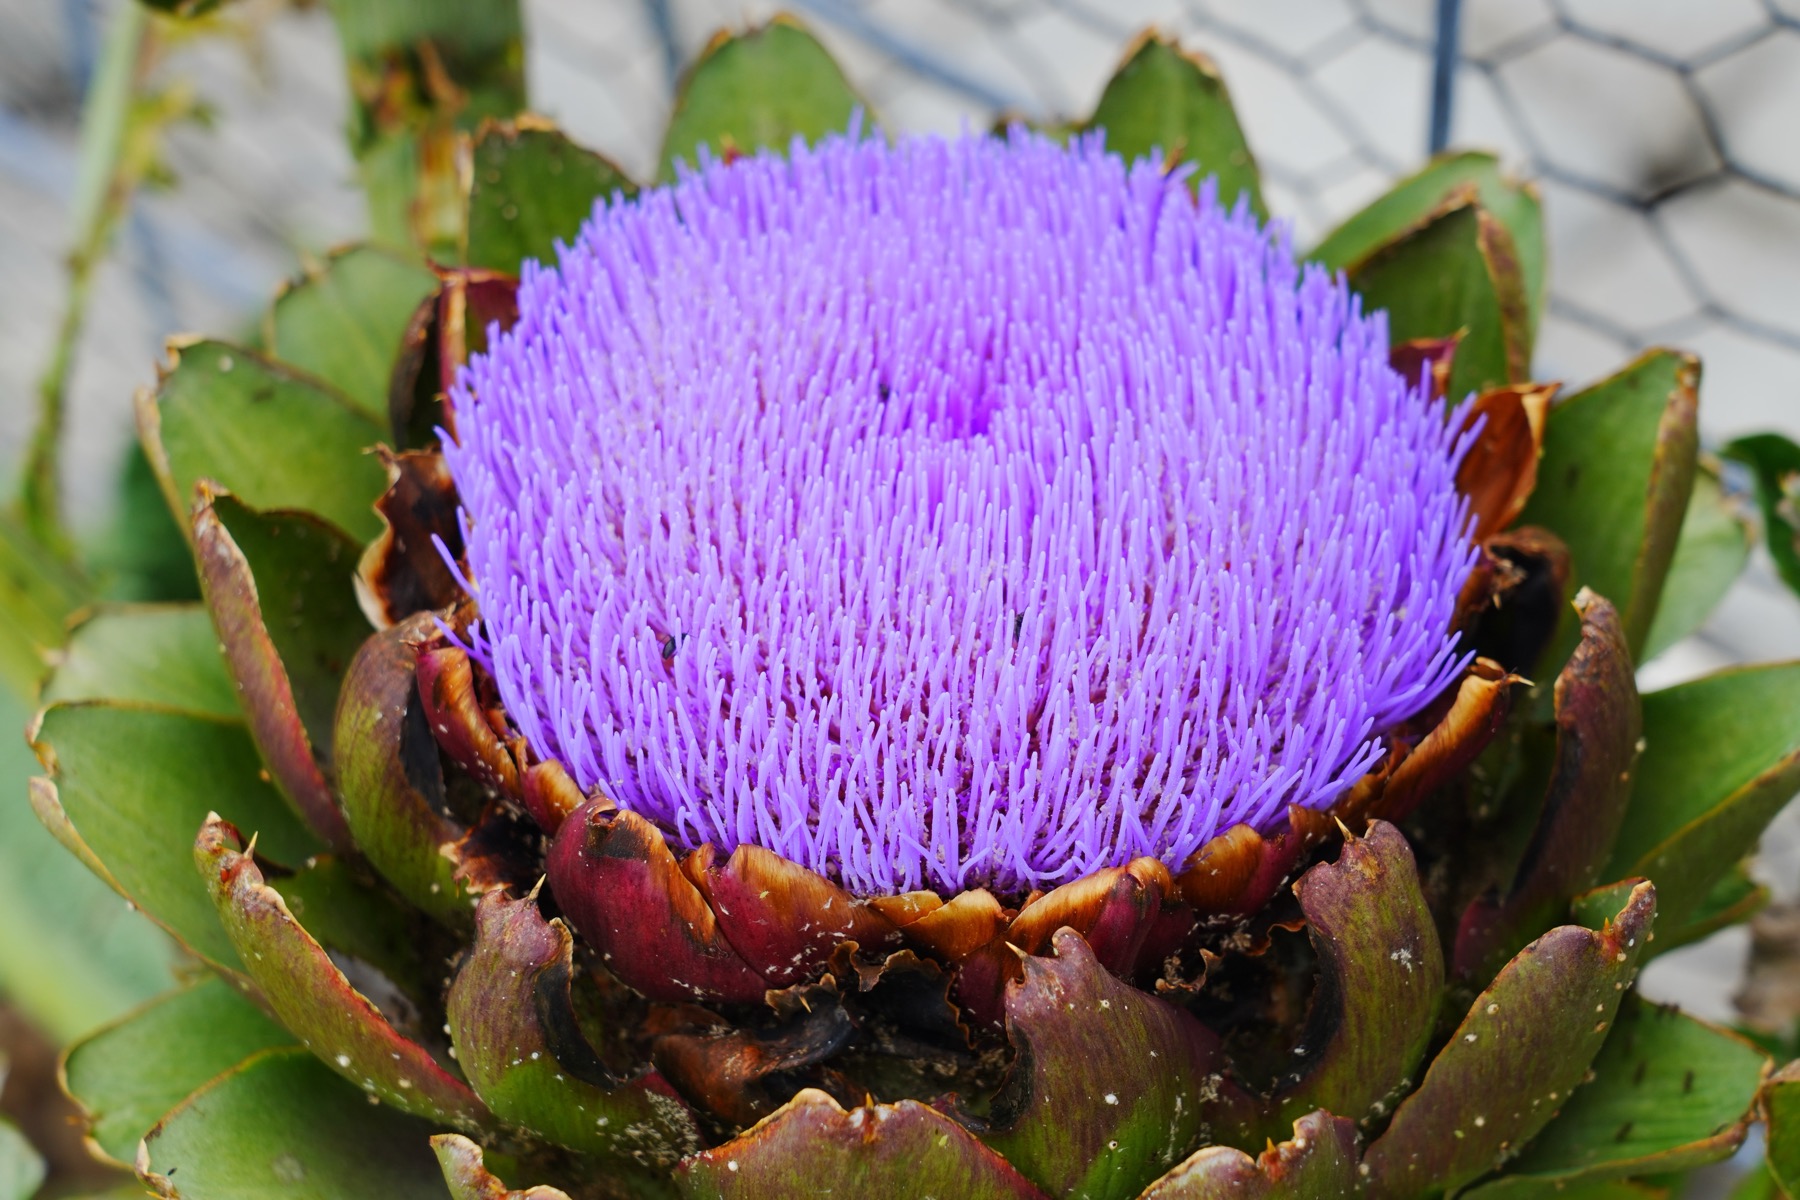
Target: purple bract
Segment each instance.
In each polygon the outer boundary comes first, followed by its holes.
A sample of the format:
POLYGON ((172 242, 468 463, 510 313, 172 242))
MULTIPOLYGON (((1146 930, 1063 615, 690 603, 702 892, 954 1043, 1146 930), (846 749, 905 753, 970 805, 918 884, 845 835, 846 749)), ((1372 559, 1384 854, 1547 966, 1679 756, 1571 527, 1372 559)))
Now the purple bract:
POLYGON ((1287 803, 1326 806, 1385 753, 1380 735, 1434 698, 1461 666, 1451 615, 1473 557, 1455 477, 1461 422, 1389 368, 1386 327, 1321 268, 1297 268, 1284 231, 1264 231, 1243 205, 1230 214, 1148 160, 1127 166, 1092 136, 1066 146, 1021 133, 897 142, 841 137, 726 164, 708 160, 675 185, 600 206, 555 269, 525 266, 517 325, 464 371, 454 390, 460 445, 445 448, 464 504, 468 564, 483 618, 473 646, 530 746, 688 845, 757 843, 861 891, 1049 886, 1145 854, 1176 864, 1231 823, 1277 824, 1287 803))

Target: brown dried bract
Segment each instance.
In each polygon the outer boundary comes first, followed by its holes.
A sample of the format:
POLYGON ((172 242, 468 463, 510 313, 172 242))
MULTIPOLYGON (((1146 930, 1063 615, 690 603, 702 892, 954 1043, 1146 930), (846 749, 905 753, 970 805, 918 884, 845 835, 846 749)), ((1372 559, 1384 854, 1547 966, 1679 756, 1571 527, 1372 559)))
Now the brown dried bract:
POLYGON ((1459 599, 1456 623, 1477 653, 1518 674, 1529 675, 1557 630, 1562 617, 1570 567, 1568 549, 1555 534, 1537 527, 1524 527, 1490 537, 1459 599))
POLYGON ((1428 710, 1428 731, 1415 743, 1397 742, 1382 770, 1370 776, 1332 811, 1355 830, 1373 819, 1402 822, 1434 791, 1462 773, 1499 733, 1511 708, 1512 690, 1527 681, 1488 659, 1476 659, 1447 699, 1433 706, 1442 716, 1428 710))
POLYGON ((657 1069, 689 1102, 732 1124, 746 1127, 771 1114, 804 1086, 823 1087, 836 1094, 834 1073, 816 1069, 843 1050, 855 1035, 856 1027, 832 988, 813 986, 778 1007, 788 1018, 771 1030, 734 1029, 727 1032, 673 1032, 657 1039, 650 1054, 657 1069))
POLYGON ((422 446, 430 443, 432 427, 440 422, 454 436, 454 413, 445 397, 452 381, 470 354, 486 350, 488 326, 496 322, 503 331, 517 321, 517 278, 482 268, 439 268, 439 291, 423 300, 409 322, 389 383, 389 418, 397 445, 422 446), (433 401, 442 402, 441 413, 432 412, 433 401))
POLYGON ((1449 378, 1456 350, 1464 334, 1460 331, 1447 338, 1419 338, 1397 344, 1390 348, 1390 365, 1403 376, 1409 386, 1415 385, 1428 375, 1431 398, 1439 400, 1445 399, 1448 392, 1449 378))
POLYGON ((1492 389, 1481 394, 1465 414, 1464 430, 1473 429, 1479 422, 1481 431, 1459 465, 1457 487, 1470 498, 1475 525, 1472 540, 1483 541, 1511 525, 1523 510, 1535 484, 1549 402, 1560 385, 1554 383, 1516 385, 1492 389))
POLYGON ((375 506, 386 528, 363 552, 355 577, 358 599, 365 614, 376 628, 386 628, 417 612, 446 608, 464 597, 438 542, 454 557, 461 557, 462 544, 456 488, 441 454, 434 450, 394 453, 384 448, 377 448, 389 474, 389 487, 375 506))
POLYGON ((503 890, 516 897, 526 894, 542 878, 543 837, 539 829, 511 806, 502 802, 495 802, 488 805, 467 832, 460 838, 443 846, 440 852, 456 865, 455 877, 472 896, 503 890))
POLYGON ((512 752, 503 744, 477 694, 474 666, 465 650, 447 642, 421 651, 418 658, 417 674, 421 704, 440 747, 460 767, 490 789, 513 798, 519 797, 519 769, 512 752))

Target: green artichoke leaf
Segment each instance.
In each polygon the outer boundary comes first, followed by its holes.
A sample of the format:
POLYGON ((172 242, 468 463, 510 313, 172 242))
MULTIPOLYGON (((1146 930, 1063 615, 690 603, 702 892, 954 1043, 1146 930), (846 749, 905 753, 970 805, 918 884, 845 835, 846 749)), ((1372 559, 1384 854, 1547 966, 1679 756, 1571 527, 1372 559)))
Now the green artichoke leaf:
POLYGON ((598 202, 617 194, 633 195, 636 185, 616 164, 580 146, 549 123, 523 116, 513 121, 486 125, 476 134, 473 149, 464 264, 518 275, 525 260, 555 264, 557 242, 571 242, 598 202))
POLYGON ((1659 955, 1704 939, 1720 929, 1746 922, 1767 906, 1771 898, 1771 890, 1750 875, 1746 860, 1731 867, 1709 891, 1684 924, 1657 937, 1653 953, 1659 955))
POLYGON ((1631 998, 1622 1004, 1608 1039, 1593 1063, 1591 1078, 1579 1087, 1520 1157, 1508 1163, 1501 1177, 1469 1194, 1487 1200, 1520 1200, 1560 1192, 1565 1186, 1690 1169, 1729 1157, 1746 1138, 1769 1059, 1759 1048, 1740 1036, 1674 1010, 1631 998))
MULTIPOLYGON (((0 740, 0 784, 12 801, 0 806, 0 914, 0 993, 56 1041, 63 1042, 113 1018, 167 987, 174 954, 168 940, 122 902, 104 878, 58 847, 33 814, 48 781, 27 785, 39 766, 24 739, 16 735, 0 740), (31 797, 32 806, 18 802, 23 795, 31 797)), ((0 687, 0 729, 23 730, 29 717, 25 706, 0 687)))
POLYGON ((83 545, 82 556, 101 598, 114 603, 160 603, 196 601, 200 593, 192 554, 184 528, 175 522, 141 443, 134 441, 128 449, 117 479, 110 517, 83 545))
POLYGON ((1638 881, 1622 907, 1598 931, 1574 924, 1553 928, 1521 951, 1476 999, 1446 1045, 1430 1065, 1420 1086, 1402 1102, 1385 1132, 1366 1150, 1363 1164, 1371 1200, 1457 1190, 1501 1164, 1540 1131, 1579 1084, 1602 1045, 1646 946, 1656 907, 1654 886, 1638 881))
POLYGON ((0 513, 0 686, 24 702, 35 695, 46 671, 46 654, 64 641, 64 620, 87 598, 87 585, 79 573, 33 537, 10 513, 0 513))
MULTIPOLYGON (((1389 822, 1375 821, 1364 838, 1347 840, 1337 861, 1314 866, 1294 884, 1322 970, 1301 1043, 1302 1064, 1277 1087, 1278 1121, 1287 1125, 1316 1110, 1345 1114, 1353 1120, 1383 1116, 1408 1085, 1431 1037, 1444 987, 1444 958, 1433 916, 1423 896, 1411 850, 1404 835, 1389 822)), ((1263 1131, 1277 1137, 1279 1128, 1263 1131)))
POLYGON ((477 909, 474 947, 449 990, 447 1015, 457 1059, 478 1095, 498 1117, 555 1144, 608 1161, 608 1171, 633 1173, 640 1165, 665 1170, 700 1147, 699 1129, 691 1113, 659 1075, 620 1078, 605 1066, 583 1035, 572 1004, 573 938, 562 920, 545 921, 534 896, 512 901, 499 891, 486 893, 477 909))
POLYGON ((536 1185, 523 1190, 512 1190, 486 1167, 483 1148, 467 1138, 457 1134, 438 1134, 430 1139, 453 1200, 572 1200, 565 1191, 546 1185, 536 1185))
POLYGON ((1731 669, 1643 697, 1645 749, 1626 819, 1605 875, 1611 878, 1640 874, 1655 881, 1667 925, 1676 928, 1693 917, 1712 889, 1753 848, 1762 831, 1800 787, 1800 662, 1731 669))
POLYGON ((439 286, 436 274, 426 266, 375 245, 358 245, 339 250, 282 289, 264 319, 264 342, 270 354, 326 382, 364 414, 383 424, 387 421, 389 386, 403 338, 415 310, 439 286))
POLYGON ((381 526, 372 506, 388 485, 384 466, 366 450, 384 439, 383 426, 319 381, 236 345, 204 339, 173 345, 174 363, 163 370, 156 393, 139 395, 139 422, 144 444, 171 508, 186 528, 199 481, 206 480, 253 509, 310 511, 362 544, 379 534, 381 526))
POLYGON ((1535 1182, 1517 1185, 1503 1179, 1465 1191, 1460 1196, 1473 1200, 1539 1200, 1548 1194, 1558 1200, 1669 1200, 1671 1189, 1666 1186, 1657 1186, 1657 1182, 1667 1184, 1684 1177, 1678 1175, 1667 1179, 1651 1182, 1621 1179, 1608 1179, 1572 1183, 1565 1187, 1558 1187, 1548 1193, 1535 1182))
POLYGON ((350 848, 349 830, 326 779, 331 758, 334 714, 342 678, 368 630, 352 582, 358 559, 356 545, 336 528, 306 512, 256 512, 227 495, 214 495, 203 483, 193 521, 193 536, 204 597, 217 629, 228 670, 244 702, 249 727, 278 788, 321 839, 339 850, 350 848))
MULTIPOLYGON (((435 192, 445 187, 437 172, 428 174, 421 161, 421 137, 418 130, 404 126, 352 136, 352 150, 356 157, 357 177, 367 201, 369 220, 369 241, 401 253, 417 253, 420 237, 415 231, 415 205, 424 186, 430 185, 435 192)), ((449 141, 440 130, 433 142, 440 147, 449 141)))
POLYGON ((1459 151, 1438 155, 1419 171, 1394 185, 1389 191, 1343 222, 1315 247, 1310 256, 1334 270, 1348 270, 1429 217, 1453 197, 1472 186, 1481 207, 1498 219, 1510 233, 1530 315, 1530 328, 1533 336, 1544 307, 1547 277, 1541 200, 1534 186, 1505 177, 1494 154, 1481 151, 1459 151))
POLYGON ((1348 281, 1369 307, 1388 310, 1390 340, 1396 345, 1419 339, 1446 338, 1465 330, 1451 362, 1446 394, 1453 404, 1486 388, 1525 382, 1530 367, 1531 341, 1524 285, 1512 237, 1506 226, 1478 203, 1473 188, 1456 194, 1414 226, 1347 266, 1348 281))
POLYGON ((1781 577, 1791 589, 1800 592, 1800 446, 1780 435, 1763 433, 1737 439, 1723 446, 1721 454, 1749 466, 1756 483, 1756 493, 1762 516, 1767 545, 1781 577))
POLYGON ((445 1186, 428 1144, 433 1125, 386 1107, 371 1107, 358 1092, 302 1048, 274 1048, 257 1053, 200 1087, 164 1116, 146 1137, 138 1161, 139 1176, 159 1196, 193 1200, 343 1200, 347 1197, 379 1197, 383 1200, 444 1200, 445 1186))
POLYGON ((953 1119, 912 1099, 845 1110, 826 1093, 807 1087, 774 1114, 737 1138, 687 1159, 676 1169, 676 1184, 685 1200, 788 1200, 801 1195, 860 1197, 939 1196, 970 1200, 1048 1200, 1047 1196, 953 1119))
POLYGON ((1763 1097, 1763 1104, 1767 1127, 1767 1162, 1769 1171, 1778 1186, 1790 1197, 1800 1195, 1800 1062, 1790 1062, 1770 1080, 1763 1097))
POLYGON ((448 815, 440 756, 416 689, 415 670, 420 645, 438 634, 430 613, 422 613, 369 637, 352 661, 341 688, 334 732, 337 779, 344 814, 356 845, 371 865, 410 903, 453 929, 469 927, 469 898, 455 876, 455 865, 440 849, 467 832, 448 815))
POLYGON ((317 940, 297 921, 280 894, 265 882, 262 870, 239 843, 235 830, 214 816, 206 821, 193 845, 193 862, 213 901, 221 925, 273 1013, 310 1051, 381 1103, 461 1130, 478 1131, 492 1124, 487 1111, 466 1084, 439 1064, 424 1047, 402 1035, 367 997, 355 989, 317 940))
MULTIPOLYGON (((1736 1183, 1726 1195, 1731 1200, 1790 1200, 1789 1194, 1777 1183, 1767 1160, 1752 1165, 1747 1173, 1740 1177, 1736 1183)), ((1664 1194, 1658 1190, 1650 1200, 1661 1200, 1664 1194)), ((1576 1200, 1585 1200, 1584 1196, 1576 1200)))
POLYGON ((45 1162, 20 1131, 8 1121, 0 1119, 0 1200, 30 1200, 45 1179, 47 1171, 45 1162))
POLYGON ((227 720, 242 719, 242 705, 225 669, 213 623, 206 609, 197 604, 103 606, 92 610, 71 630, 68 645, 56 655, 56 669, 41 693, 42 704, 96 700, 114 700, 188 711, 227 720))
POLYGON ((1332 1200, 1357 1194, 1362 1188, 1358 1170, 1358 1139, 1355 1122, 1320 1111, 1305 1115, 1294 1122, 1292 1138, 1277 1144, 1272 1141, 1256 1159, 1237 1149, 1216 1146, 1202 1149, 1144 1192, 1140 1200, 1332 1200))
POLYGON ((1746 567, 1756 539, 1756 523, 1740 498, 1727 492, 1721 483, 1716 463, 1702 459, 1696 471, 1692 495, 1684 517, 1660 598, 1643 650, 1643 659, 1650 660, 1700 627, 1746 567))
POLYGON ((784 152, 796 136, 812 142, 828 133, 844 131, 861 101, 851 89, 840 67, 812 34, 791 17, 778 16, 765 25, 734 37, 721 32, 709 43, 682 82, 662 148, 659 177, 665 182, 675 180, 677 162, 692 163, 700 146, 715 154, 752 153, 763 147, 784 152))
POLYGON ((1147 32, 1128 50, 1083 129, 1104 128, 1108 149, 1131 161, 1158 151, 1169 159, 1199 166, 1189 183, 1196 192, 1205 178, 1216 176, 1219 202, 1228 210, 1242 193, 1259 218, 1267 218, 1257 165, 1248 146, 1224 81, 1213 63, 1200 54, 1184 52, 1174 41, 1147 32))
POLYGON ((260 845, 283 861, 299 862, 322 848, 266 779, 255 746, 241 721, 125 701, 88 700, 52 704, 36 720, 31 742, 50 777, 34 782, 31 801, 48 827, 64 839, 77 839, 72 849, 124 897, 203 960, 234 978, 242 978, 238 958, 208 901, 206 886, 192 874, 192 834, 212 811, 227 814, 239 827, 256 832, 260 845))
POLYGON ((1469 905, 1460 922, 1453 954, 1455 970, 1463 980, 1483 980, 1533 938, 1565 917, 1570 900, 1606 877, 1606 863, 1621 832, 1639 768, 1643 722, 1631 658, 1614 606, 1586 589, 1574 600, 1582 625, 1581 641, 1554 684, 1555 748, 1550 773, 1529 839, 1506 887, 1481 896, 1469 905))
MULTIPOLYGON (((1700 364, 1691 356, 1660 349, 1646 352, 1620 372, 1554 404, 1547 420, 1537 485, 1518 522, 1548 528, 1564 541, 1572 555, 1570 589, 1588 586, 1617 604, 1629 644, 1640 661, 1681 533, 1697 469, 1696 411, 1700 364)), ((1565 653, 1575 638, 1570 624, 1558 647, 1565 653)))
POLYGON ((441 992, 444 974, 441 947, 429 939, 422 917, 371 877, 365 864, 328 854, 314 856, 291 873, 274 875, 267 881, 308 933, 335 955, 374 969, 420 1010, 429 1010, 441 992))
POLYGON ((295 1044, 293 1037, 219 978, 204 978, 193 984, 164 994, 72 1044, 64 1055, 63 1069, 67 1090, 85 1111, 93 1140, 107 1156, 127 1166, 133 1162, 138 1144, 162 1116, 206 1082, 262 1050, 295 1044))
POLYGON ((1102 967, 1083 937, 1066 927, 1052 936, 1055 958, 1032 955, 1022 958, 1023 982, 1009 986, 1005 999, 1007 1033, 1018 1052, 1014 1067, 992 1104, 991 1126, 982 1139, 1047 1193, 1107 1200, 1132 1197, 1209 1138, 1242 1136, 1247 1099, 1228 1078, 1220 1039, 1183 1010, 1120 981, 1102 967))

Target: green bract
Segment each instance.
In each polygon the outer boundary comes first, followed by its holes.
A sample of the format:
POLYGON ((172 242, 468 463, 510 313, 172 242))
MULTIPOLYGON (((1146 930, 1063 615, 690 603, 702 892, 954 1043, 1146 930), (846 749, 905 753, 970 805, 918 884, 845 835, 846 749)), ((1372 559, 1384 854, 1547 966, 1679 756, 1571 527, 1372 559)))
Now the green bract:
MULTIPOLYGON (((768 851, 676 856, 654 827, 587 794, 517 737, 482 671, 444 633, 473 619, 432 538, 459 549, 454 487, 435 448, 445 383, 512 307, 519 265, 573 236, 597 199, 636 189, 624 172, 523 110, 518 10, 503 0, 410 5, 342 2, 337 10, 358 108, 351 135, 373 214, 374 241, 332 254, 273 301, 256 345, 183 338, 138 407, 144 453, 191 558, 200 601, 99 606, 85 572, 0 523, 0 675, 34 700, 32 810, 73 856, 198 960, 197 976, 72 1044, 65 1073, 99 1148, 162 1196, 256 1200, 263 1197, 1009 1197, 1638 1196, 1633 1184, 1725 1158, 1765 1119, 1772 1186, 1800 1187, 1800 1077, 1733 1033, 1638 1000, 1631 984, 1654 954, 1749 916, 1763 898, 1740 865, 1800 781, 1800 664, 1746 667, 1640 697, 1635 664, 1694 630, 1745 563, 1760 525, 1783 572, 1800 584, 1792 501, 1800 492, 1800 448, 1768 435, 1722 449, 1756 476, 1758 514, 1697 447, 1698 362, 1660 348, 1560 400, 1531 378, 1546 272, 1538 195, 1474 152, 1439 157, 1333 232, 1312 252, 1392 316, 1395 364, 1475 401, 1486 425, 1459 481, 1479 517, 1482 553, 1462 614, 1478 662, 1330 814, 1301 814, 1272 835, 1232 828, 1178 870, 1144 859, 1008 905, 985 892, 855 899, 768 851), (550 835, 621 872, 601 917, 655 932, 671 994, 642 996, 621 983, 540 888, 550 835), (700 974, 743 968, 751 991, 701 1007, 700 974)), ((727 155, 844 129, 860 102, 812 35, 787 19, 710 45, 683 82, 660 171, 704 146, 727 155)), ((1121 151, 1193 162, 1260 213, 1261 185, 1223 82, 1205 60, 1151 36, 1132 45, 1089 120, 1121 151)), ((0 1127, 0 1195, 23 1194, 37 1165, 0 1127)), ((93 985, 94 1021, 146 995, 138 973, 93 985)))

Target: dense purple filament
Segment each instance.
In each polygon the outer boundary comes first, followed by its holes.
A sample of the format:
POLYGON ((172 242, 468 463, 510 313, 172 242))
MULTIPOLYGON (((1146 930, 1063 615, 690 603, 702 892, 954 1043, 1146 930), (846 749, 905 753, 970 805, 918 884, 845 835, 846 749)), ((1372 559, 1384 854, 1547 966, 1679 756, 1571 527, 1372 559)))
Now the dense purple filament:
POLYGON ((1381 734, 1434 698, 1460 667, 1451 613, 1473 557, 1455 479, 1460 423, 1388 367, 1386 327, 1322 269, 1297 267, 1285 235, 1189 192, 1148 160, 1128 167, 1090 137, 1066 147, 1018 132, 1006 139, 827 140, 815 148, 702 166, 674 186, 601 205, 555 269, 525 266, 518 325, 464 371, 454 393, 460 445, 448 446, 484 625, 475 646, 494 674, 509 715, 535 750, 689 845, 757 843, 869 894, 918 887, 1044 887, 1146 854, 1175 865, 1229 824, 1276 825, 1288 803, 1326 806, 1384 754, 1381 734))

